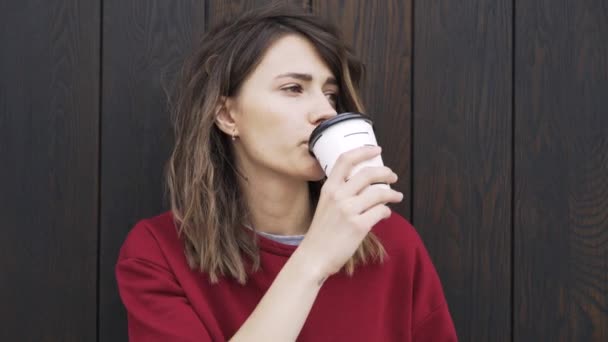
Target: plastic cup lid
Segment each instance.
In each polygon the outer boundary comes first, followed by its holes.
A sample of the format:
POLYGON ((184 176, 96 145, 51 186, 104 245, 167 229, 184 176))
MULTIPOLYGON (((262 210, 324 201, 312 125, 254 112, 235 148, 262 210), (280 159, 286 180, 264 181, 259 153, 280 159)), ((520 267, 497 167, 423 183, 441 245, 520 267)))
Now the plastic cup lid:
POLYGON ((373 125, 373 122, 370 117, 364 114, 355 112, 344 112, 346 113, 341 113, 330 119, 323 122, 318 126, 314 129, 310 136, 309 141, 309 152, 314 155, 312 151, 315 144, 325 130, 332 126, 336 124, 347 120, 356 119, 362 119, 366 121, 371 125, 373 125))

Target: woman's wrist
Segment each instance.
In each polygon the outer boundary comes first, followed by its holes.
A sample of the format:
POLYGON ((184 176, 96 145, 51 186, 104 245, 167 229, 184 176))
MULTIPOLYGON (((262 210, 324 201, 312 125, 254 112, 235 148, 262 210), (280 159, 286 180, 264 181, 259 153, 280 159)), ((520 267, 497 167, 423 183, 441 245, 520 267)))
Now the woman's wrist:
POLYGON ((307 252, 305 245, 300 245, 292 255, 288 262, 292 263, 297 270, 298 275, 305 283, 309 283, 314 286, 320 287, 328 277, 318 261, 307 252))

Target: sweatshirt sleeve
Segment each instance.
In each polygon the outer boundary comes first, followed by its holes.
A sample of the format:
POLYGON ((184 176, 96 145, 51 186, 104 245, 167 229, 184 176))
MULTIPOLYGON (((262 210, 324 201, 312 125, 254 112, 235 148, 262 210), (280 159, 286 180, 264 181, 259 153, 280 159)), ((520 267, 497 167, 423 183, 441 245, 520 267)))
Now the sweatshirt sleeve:
POLYGON ((413 329, 412 334, 414 342, 449 342, 458 341, 457 336, 445 297, 443 291, 441 283, 430 257, 420 237, 416 234, 418 241, 418 246, 416 250, 416 257, 414 269, 413 306, 413 329))
POLYGON ((136 342, 172 341, 179 342, 208 341, 212 340, 205 327, 190 305, 181 287, 168 267, 160 249, 151 234, 140 222, 132 231, 123 245, 115 270, 120 296, 127 311, 128 321, 129 341, 136 342))

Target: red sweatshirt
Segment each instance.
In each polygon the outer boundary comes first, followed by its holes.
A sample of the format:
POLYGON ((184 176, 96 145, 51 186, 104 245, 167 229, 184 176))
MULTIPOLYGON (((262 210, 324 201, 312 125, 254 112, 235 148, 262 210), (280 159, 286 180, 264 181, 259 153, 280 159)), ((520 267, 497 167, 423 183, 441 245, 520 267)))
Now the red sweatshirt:
MULTIPOLYGON (((260 236, 261 270, 249 275, 247 284, 242 286, 230 278, 221 278, 219 283, 211 285, 206 274, 189 269, 184 252, 184 245, 178 236, 171 214, 167 212, 159 216, 139 222, 131 231, 122 247, 116 269, 116 274, 120 295, 128 313, 128 325, 130 341, 147 341, 225 341, 232 337, 254 309, 280 270, 297 247, 288 245, 260 236)), ((356 268, 354 276, 350 277, 341 272, 328 278, 322 286, 297 341, 428 341, 437 342, 458 340, 437 274, 420 238, 410 223, 394 212, 391 217, 377 224, 372 230, 383 243, 388 255, 383 264, 374 263, 356 268)))

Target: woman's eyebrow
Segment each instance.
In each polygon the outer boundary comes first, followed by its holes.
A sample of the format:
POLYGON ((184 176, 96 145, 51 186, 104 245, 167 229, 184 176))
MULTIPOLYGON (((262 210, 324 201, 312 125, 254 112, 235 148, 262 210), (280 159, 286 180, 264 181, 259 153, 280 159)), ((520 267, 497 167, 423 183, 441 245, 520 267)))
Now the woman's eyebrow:
POLYGON ((275 79, 284 78, 293 78, 298 79, 304 81, 312 81, 313 78, 311 74, 298 73, 294 72, 287 72, 289 73, 284 73, 279 75, 275 77, 275 79))
POLYGON ((338 86, 338 83, 335 77, 331 76, 326 79, 325 84, 334 85, 338 86))
MULTIPOLYGON (((300 80, 309 82, 313 80, 313 76, 310 74, 301 73, 293 72, 287 72, 289 73, 284 73, 279 75, 275 77, 275 79, 286 78, 292 78, 300 80)), ((336 85, 338 85, 338 83, 334 76, 329 76, 325 82, 325 84, 336 85)))

